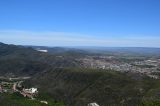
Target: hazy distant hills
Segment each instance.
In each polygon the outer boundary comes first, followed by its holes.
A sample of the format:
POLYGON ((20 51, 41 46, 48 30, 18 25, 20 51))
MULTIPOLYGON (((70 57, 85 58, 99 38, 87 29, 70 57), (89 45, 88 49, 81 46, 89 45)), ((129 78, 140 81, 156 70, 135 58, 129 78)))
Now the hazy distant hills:
POLYGON ((84 50, 79 48, 74 47, 76 48, 68 47, 54 47, 40 46, 24 46, 26 47, 30 47, 34 49, 35 50, 47 50, 48 53, 54 55, 58 55, 73 56, 79 56, 77 57, 82 56, 86 55, 91 54, 88 50, 84 50))
POLYGON ((123 55, 127 54, 128 55, 144 55, 142 56, 147 55, 159 55, 160 51, 160 48, 143 47, 142 47, 79 47, 79 49, 85 50, 90 52, 93 53, 108 54, 116 54, 116 55, 118 54, 123 55))
POLYGON ((71 47, 55 47, 39 46, 26 46, 29 47, 36 49, 48 50, 49 53, 54 53, 52 54, 61 53, 67 52, 72 53, 70 52, 74 53, 89 54, 110 54, 114 55, 113 54, 117 55, 121 54, 119 55, 126 55, 124 54, 131 55, 159 55, 160 51, 160 48, 143 47, 91 47, 93 46, 89 47, 88 46, 84 47, 86 46, 82 47, 81 46, 75 47, 77 46, 73 47, 75 46, 71 47))

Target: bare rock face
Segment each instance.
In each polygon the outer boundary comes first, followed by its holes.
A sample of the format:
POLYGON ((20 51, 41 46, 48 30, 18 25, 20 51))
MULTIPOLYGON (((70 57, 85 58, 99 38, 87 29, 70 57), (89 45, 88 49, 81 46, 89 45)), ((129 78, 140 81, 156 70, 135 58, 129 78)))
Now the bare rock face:
POLYGON ((90 103, 86 106, 100 106, 96 103, 90 103))

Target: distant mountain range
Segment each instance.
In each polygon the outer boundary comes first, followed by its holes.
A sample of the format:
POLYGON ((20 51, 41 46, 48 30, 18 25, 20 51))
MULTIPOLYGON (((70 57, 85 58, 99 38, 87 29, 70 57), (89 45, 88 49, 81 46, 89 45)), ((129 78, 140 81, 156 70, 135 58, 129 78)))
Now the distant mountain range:
POLYGON ((60 53, 70 51, 74 52, 77 51, 83 53, 87 52, 88 53, 98 53, 102 54, 113 53, 113 52, 118 54, 119 53, 135 54, 144 55, 159 55, 160 51, 160 48, 143 47, 86 47, 88 46, 84 47, 86 46, 82 47, 81 46, 77 47, 55 47, 39 46, 28 46, 26 47, 31 47, 35 49, 42 49, 47 50, 51 53, 60 53))

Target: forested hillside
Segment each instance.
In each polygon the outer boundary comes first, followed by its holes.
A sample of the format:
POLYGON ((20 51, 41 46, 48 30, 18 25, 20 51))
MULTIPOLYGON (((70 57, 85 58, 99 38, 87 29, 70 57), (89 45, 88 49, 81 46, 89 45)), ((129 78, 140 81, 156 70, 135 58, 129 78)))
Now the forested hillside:
POLYGON ((41 92, 51 95, 52 97, 65 102, 67 106, 87 106, 88 103, 96 102, 102 106, 120 106, 118 105, 125 106, 158 106, 154 104, 156 104, 160 105, 160 100, 158 96, 157 97, 159 90, 160 92, 160 80, 158 80, 152 79, 146 76, 142 76, 137 74, 129 73, 121 73, 110 70, 103 70, 83 69, 74 68, 72 69, 56 69, 41 73, 33 77, 24 84, 27 86, 34 86, 39 88, 41 92))
POLYGON ((54 55, 52 54, 51 56, 51 54, 39 52, 32 48, 28 47, 19 46, 13 45, 9 45, 1 43, 0 44, 0 75, 6 75, 4 74, 11 75, 32 75, 45 70, 51 67, 53 68, 58 67, 73 67, 78 66, 77 62, 73 57, 73 55, 68 52, 64 52, 60 54, 59 53, 54 55))

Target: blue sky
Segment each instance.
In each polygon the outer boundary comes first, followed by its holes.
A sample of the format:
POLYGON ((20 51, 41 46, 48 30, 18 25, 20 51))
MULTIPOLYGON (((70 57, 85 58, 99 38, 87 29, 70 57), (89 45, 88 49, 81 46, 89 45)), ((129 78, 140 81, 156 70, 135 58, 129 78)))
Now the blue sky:
POLYGON ((87 46, 126 47, 160 47, 160 0, 0 0, 0 42, 16 44, 25 45, 33 45, 56 46, 87 46))

